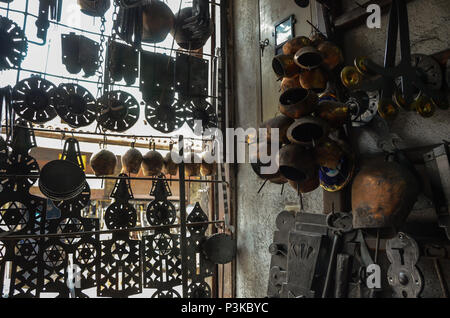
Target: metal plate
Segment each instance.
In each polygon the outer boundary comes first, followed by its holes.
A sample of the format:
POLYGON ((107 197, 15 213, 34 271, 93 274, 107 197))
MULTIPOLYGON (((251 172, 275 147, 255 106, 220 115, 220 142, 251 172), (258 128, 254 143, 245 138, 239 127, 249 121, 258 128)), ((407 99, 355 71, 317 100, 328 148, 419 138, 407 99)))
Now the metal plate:
POLYGON ((15 111, 21 118, 34 123, 44 123, 54 119, 57 115, 55 108, 56 86, 47 80, 37 77, 30 77, 32 78, 25 79, 16 84, 13 90, 12 101, 12 105, 15 111))
POLYGON ((145 52, 141 52, 141 66, 140 75, 141 73, 140 89, 142 93, 143 99, 146 103, 154 103, 154 101, 168 100, 172 100, 175 93, 174 70, 174 59, 166 55, 162 54, 144 51, 145 52))
POLYGON ((82 127, 87 126, 94 122, 97 116, 97 112, 98 110, 96 101, 93 95, 85 88, 77 84, 61 84, 57 90, 55 108, 58 115, 72 127, 82 127))
POLYGON ((184 110, 180 105, 182 104, 175 100, 170 103, 162 103, 157 100, 153 100, 146 104, 145 109, 145 113, 146 119, 150 126, 160 132, 165 133, 170 133, 175 131, 181 128, 186 120, 184 118, 185 114, 184 110))
POLYGON ((112 80, 118 82, 124 79, 127 85, 134 85, 138 76, 138 71, 139 53, 137 48, 124 44, 117 42, 111 41, 108 46, 108 50, 107 54, 109 58, 109 74, 112 80))
POLYGON ((194 56, 180 53, 177 53, 175 65, 175 88, 179 95, 183 98, 204 97, 208 95, 209 63, 208 61, 194 56))
POLYGON ((23 31, 16 23, 5 17, 0 17, 0 48, 1 46, 0 55, 0 71, 13 68, 19 67, 24 58, 26 57, 28 48, 27 40, 23 31))
POLYGON ((37 162, 33 157, 15 152, 14 150, 8 157, 6 161, 6 166, 1 168, 0 172, 3 174, 12 175, 27 175, 28 177, 18 177, 6 179, 0 179, 0 185, 2 191, 9 190, 24 191, 28 191, 29 188, 35 184, 39 176, 40 172, 39 166, 37 162), (37 177, 29 177, 35 175, 37 177))
POLYGON ((184 105, 185 111, 185 117, 188 124, 191 129, 195 132, 200 131, 202 134, 204 130, 212 128, 217 128, 218 122, 217 116, 214 107, 208 102, 202 98, 197 98, 185 101, 184 105), (196 125, 196 121, 201 121, 202 125, 202 130, 196 125))
POLYGON ((231 262, 235 258, 236 254, 236 241, 229 235, 222 233, 211 236, 205 240, 202 246, 203 251, 207 258, 216 264, 226 264, 231 262))
POLYGON ((355 91, 357 92, 352 92, 346 104, 350 108, 351 116, 352 126, 356 127, 360 127, 365 125, 368 123, 374 118, 378 111, 378 104, 380 96, 379 91, 355 91))
POLYGON ((137 101, 133 96, 128 93, 121 91, 112 91, 101 97, 98 101, 100 112, 98 119, 99 124, 106 130, 117 132, 123 132, 129 129, 135 125, 139 119, 140 109, 139 103, 137 101))

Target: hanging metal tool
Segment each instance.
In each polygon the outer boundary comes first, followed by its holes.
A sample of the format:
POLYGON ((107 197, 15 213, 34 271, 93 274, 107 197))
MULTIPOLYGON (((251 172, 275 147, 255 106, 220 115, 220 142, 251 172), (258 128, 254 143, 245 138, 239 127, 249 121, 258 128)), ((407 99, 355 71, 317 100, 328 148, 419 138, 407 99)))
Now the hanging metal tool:
POLYGON ((36 21, 36 25, 38 30, 37 33, 37 37, 43 40, 42 46, 46 43, 47 37, 47 32, 50 26, 49 19, 54 20, 58 22, 61 20, 62 8, 62 0, 40 0, 39 5, 39 11, 38 18, 36 21), (50 18, 49 16, 50 13, 50 18))

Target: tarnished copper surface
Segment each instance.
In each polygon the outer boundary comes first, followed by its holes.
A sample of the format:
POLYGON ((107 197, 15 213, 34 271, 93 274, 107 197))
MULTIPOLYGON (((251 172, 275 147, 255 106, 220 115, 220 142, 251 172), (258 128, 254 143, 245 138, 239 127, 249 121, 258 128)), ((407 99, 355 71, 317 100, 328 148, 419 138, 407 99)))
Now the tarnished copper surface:
POLYGON ((327 85, 327 77, 324 71, 320 68, 315 68, 317 69, 303 71, 300 75, 300 83, 301 87, 305 89, 312 90, 317 93, 323 92, 326 89, 327 85))
POLYGON ((285 177, 289 180, 299 182, 310 179, 315 176, 317 176, 317 171, 318 167, 315 162, 314 155, 312 151, 301 146, 293 144, 289 144, 281 148, 279 154, 279 163, 280 171, 284 177, 285 177))
POLYGON ((217 170, 217 164, 215 163, 208 163, 203 161, 200 166, 200 173, 203 177, 215 175, 217 170))
POLYGON ((271 140, 271 129, 279 129, 279 141, 282 143, 286 143, 288 142, 287 135, 287 131, 290 126, 294 121, 293 119, 284 115, 280 115, 273 118, 272 118, 261 124, 260 128, 264 128, 267 129, 267 133, 264 136, 262 141, 264 140, 268 142, 271 140))
POLYGON ((291 88, 301 88, 300 81, 300 74, 297 74, 292 77, 284 77, 281 83, 281 92, 285 92, 287 90, 291 88))
POLYGON ((188 153, 188 159, 190 155, 190 162, 186 162, 185 165, 185 176, 188 177, 196 177, 200 176, 200 172, 201 164, 202 161, 199 155, 193 152, 192 151, 189 155, 188 153))
POLYGON ((411 211, 417 199, 419 192, 419 186, 418 181, 412 173, 406 168, 395 162, 388 162, 381 159, 375 159, 365 163, 353 182, 352 196, 353 224, 354 228, 380 228, 397 227, 402 225, 411 211))
POLYGON ((178 165, 173 161, 171 152, 168 152, 164 158, 164 164, 163 171, 166 175, 170 175, 175 176, 178 172, 178 165))
POLYGON ((319 118, 310 116, 306 116, 296 120, 289 128, 287 132, 287 137, 291 143, 307 146, 315 144, 328 135, 329 127, 327 123, 323 120, 319 118))
POLYGON ((164 162, 164 159, 160 153, 154 150, 148 152, 143 156, 143 160, 141 164, 144 176, 157 176, 161 174, 164 162))
POLYGON ((295 191, 299 191, 301 193, 307 193, 311 192, 315 190, 319 187, 320 183, 320 181, 318 175, 314 176, 311 176, 310 178, 300 182, 296 182, 291 180, 288 181, 290 185, 295 191))
POLYGON ((316 108, 318 101, 318 96, 314 92, 306 90, 302 88, 292 88, 284 92, 280 97, 280 102, 279 109, 281 113, 293 119, 297 119, 312 113, 316 108))
POLYGON ((330 100, 325 100, 320 102, 317 108, 316 115, 327 122, 331 127, 336 128, 340 127, 348 121, 350 115, 349 111, 349 107, 343 103, 330 100))
POLYGON ((260 151, 264 152, 268 155, 271 155, 271 147, 270 143, 266 142, 261 142, 263 143, 258 144, 258 153, 250 153, 250 160, 253 171, 261 178, 265 180, 268 180, 273 183, 278 184, 282 184, 287 183, 287 180, 280 172, 278 168, 275 173, 271 174, 262 174, 261 168, 265 166, 270 166, 270 163, 264 164, 259 160, 260 156, 260 151))
POLYGON ((141 153, 138 149, 134 148, 131 148, 123 155, 121 159, 122 165, 122 172, 124 173, 131 174, 131 173, 135 174, 139 173, 143 159, 143 157, 141 153))
POLYGON ((344 60, 342 52, 340 48, 334 44, 328 41, 324 41, 318 45, 317 50, 322 54, 323 58, 323 63, 325 67, 329 70, 332 70, 336 68, 339 64, 343 63, 344 60))
POLYGON ((293 55, 285 55, 281 54, 283 55, 278 55, 273 58, 272 62, 272 66, 274 71, 277 76, 281 78, 284 77, 292 77, 294 76, 300 72, 300 70, 299 66, 295 64, 293 55))
POLYGON ((297 51, 294 57, 294 61, 300 68, 308 70, 311 70, 318 67, 322 64, 323 60, 322 54, 315 48, 311 46, 306 46, 308 47, 304 47, 297 51))
POLYGON ((320 33, 315 33, 311 35, 309 39, 314 47, 318 47, 321 43, 327 40, 327 38, 325 36, 320 33))
POLYGON ((327 137, 318 142, 314 150, 316 161, 320 166, 326 167, 330 169, 336 169, 341 159, 344 155, 344 151, 337 142, 327 137))
POLYGON ((311 40, 306 37, 302 36, 299 36, 286 42, 283 47, 283 54, 288 55, 295 55, 297 51, 304 47, 309 46, 311 46, 311 40))
POLYGON ((92 156, 90 160, 90 164, 96 176, 106 176, 113 175, 114 173, 117 162, 116 156, 111 152, 105 149, 102 149, 97 153, 92 156))
POLYGON ((150 43, 158 43, 164 41, 171 30, 174 26, 174 15, 170 8, 163 2, 158 0, 154 0, 149 2, 144 6, 142 7, 143 13, 143 28, 142 41, 150 43))
POLYGON ((362 76, 357 70, 354 66, 347 66, 342 69, 341 74, 341 80, 344 86, 348 87, 346 88, 351 88, 356 86, 360 84, 362 80, 362 76))

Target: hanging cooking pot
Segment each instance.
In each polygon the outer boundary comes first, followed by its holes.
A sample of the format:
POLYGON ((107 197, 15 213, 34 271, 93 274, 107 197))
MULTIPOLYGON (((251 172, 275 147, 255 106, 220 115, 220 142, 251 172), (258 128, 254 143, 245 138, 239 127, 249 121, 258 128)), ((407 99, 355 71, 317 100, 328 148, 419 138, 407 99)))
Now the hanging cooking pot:
POLYGON ((264 173, 263 175, 262 168, 265 167, 269 167, 273 164, 271 161, 265 164, 260 161, 260 152, 263 152, 269 156, 271 155, 271 146, 270 142, 265 141, 261 141, 261 142, 257 144, 257 149, 256 153, 250 153, 250 158, 251 166, 254 172, 261 178, 265 180, 269 180, 271 183, 280 184, 284 184, 288 181, 281 173, 278 166, 275 172, 270 174, 264 173))
POLYGON ((46 164, 41 170, 39 181, 39 187, 41 191, 45 196, 54 201, 58 201, 69 200, 81 194, 85 186, 86 180, 86 176, 80 166, 70 161, 62 160, 55 160, 46 164))
POLYGON ((310 90, 312 90, 317 93, 321 93, 322 92, 326 89, 327 85, 327 77, 323 70, 320 68, 316 68, 311 70, 306 70, 301 73, 299 78, 300 82, 302 88, 310 90))
POLYGON ((299 145, 291 144, 290 145, 286 145, 280 149, 279 156, 279 169, 283 176, 289 180, 299 182, 310 179, 314 176, 317 176, 317 171, 318 167, 315 161, 314 154, 312 151, 299 145))
POLYGON ((293 56, 291 55, 285 55, 281 54, 283 55, 278 55, 273 58, 272 63, 272 67, 275 73, 279 78, 286 77, 292 77, 299 73, 301 70, 294 62, 293 56))
POLYGON ((331 71, 335 69, 339 64, 343 63, 344 60, 342 52, 340 48, 334 44, 328 41, 324 41, 317 46, 317 49, 321 54, 323 58, 323 63, 326 68, 331 71))
POLYGON ((90 162, 92 169, 97 177, 105 176, 109 176, 114 174, 117 162, 116 156, 111 152, 105 149, 102 149, 91 157, 90 162))
POLYGON ((295 181, 289 180, 289 185, 296 191, 300 193, 307 193, 311 192, 315 190, 319 187, 320 183, 318 175, 317 174, 315 175, 311 175, 309 178, 302 181, 297 182, 295 181))
POLYGON ((182 48, 191 51, 201 49, 207 42, 211 35, 211 25, 209 15, 209 6, 206 5, 205 13, 196 13, 193 7, 187 7, 182 9, 177 13, 175 15, 175 25, 171 32, 177 43, 182 48), (204 18, 196 18, 202 16, 203 14, 204 18))
POLYGON ((134 147, 134 143, 133 142, 132 148, 127 151, 122 157, 121 159, 122 165, 122 172, 128 174, 138 174, 142 163, 143 159, 142 153, 137 149, 134 147))
POLYGON ((162 155, 157 151, 156 150, 156 143, 152 140, 150 143, 150 149, 152 149, 143 156, 142 167, 143 172, 144 176, 158 176, 161 174, 163 167, 164 163, 164 159, 162 155))
POLYGON ((111 5, 111 1, 109 0, 78 0, 78 4, 80 7, 82 12, 87 15, 95 17, 103 17, 106 12, 107 12, 111 5))
POLYGON ((262 135, 263 139, 261 141, 269 142, 272 140, 271 131, 273 129, 278 129, 279 133, 279 137, 278 139, 280 143, 288 143, 287 135, 287 131, 290 126, 294 121, 293 119, 284 115, 280 115, 275 117, 268 120, 261 124, 260 129, 267 129, 262 135))
POLYGON ((163 171, 165 174, 173 176, 177 175, 179 168, 178 170, 178 165, 173 161, 172 157, 173 149, 173 145, 174 145, 173 141, 170 141, 169 150, 169 151, 164 158, 164 162, 163 171))
POLYGON ((186 158, 185 163, 185 176, 189 178, 190 177, 196 177, 200 176, 200 172, 201 164, 202 160, 201 160, 200 156, 192 151, 186 153, 185 158, 186 158))
POLYGON ((173 27, 175 18, 173 13, 169 7, 164 2, 157 0, 152 0, 142 7, 143 15, 143 29, 142 42, 155 43, 163 42, 173 27))
POLYGON ((373 159, 364 164, 353 182, 352 193, 353 227, 357 229, 360 228, 389 228, 401 226, 409 215, 417 199, 419 192, 419 186, 418 181, 414 175, 405 167, 395 162, 390 162, 380 159, 373 159))
POLYGON ((300 36, 292 39, 286 42, 283 46, 283 54, 286 55, 290 55, 294 56, 296 52, 302 48, 307 46, 311 46, 311 40, 304 36, 300 36))
POLYGON ((311 70, 320 66, 323 62, 323 58, 320 52, 315 48, 311 46, 306 46, 308 47, 304 47, 297 51, 294 57, 294 61, 300 68, 308 70, 311 70))
POLYGON ((310 114, 314 111, 317 105, 318 99, 317 95, 313 92, 302 88, 293 88, 287 90, 281 95, 279 100, 280 102, 279 109, 281 113, 293 119, 297 119, 310 114))
POLYGON ((236 242, 231 235, 228 235, 224 233, 219 233, 211 236, 206 239, 202 245, 202 250, 204 254, 209 260, 215 264, 226 264, 232 262, 236 255, 236 242))
POLYGON ((327 123, 323 120, 319 118, 308 116, 301 118, 296 120, 289 128, 287 132, 287 136, 289 140, 293 143, 306 146, 315 145, 321 139, 328 135, 329 128, 327 123))
POLYGON ((316 161, 320 166, 329 168, 330 169, 336 169, 338 166, 341 160, 344 155, 344 151, 337 142, 327 137, 319 141, 314 148, 314 150, 316 161))
POLYGON ((301 88, 300 81, 300 74, 297 74, 292 77, 284 77, 281 82, 281 89, 280 87, 281 92, 285 92, 287 90, 291 88, 301 88))

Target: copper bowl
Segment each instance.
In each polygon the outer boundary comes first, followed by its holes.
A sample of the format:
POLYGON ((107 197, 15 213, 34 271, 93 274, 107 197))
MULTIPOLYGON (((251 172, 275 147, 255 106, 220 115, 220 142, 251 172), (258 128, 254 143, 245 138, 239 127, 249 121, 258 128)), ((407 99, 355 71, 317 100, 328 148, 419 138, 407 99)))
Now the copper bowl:
POLYGON ((295 121, 289 128, 287 134, 289 141, 295 144, 306 146, 312 146, 316 144, 323 138, 328 136, 329 127, 326 122, 319 118, 308 116, 306 116, 295 121))
POLYGON ((302 88, 301 84, 300 83, 300 74, 297 74, 293 76, 288 78, 289 77, 284 77, 281 82, 281 92, 285 92, 287 90, 291 88, 302 88))
POLYGON ((279 156, 279 169, 281 173, 286 179, 297 182, 301 182, 316 177, 318 178, 318 166, 315 162, 314 153, 309 149, 303 147, 299 145, 291 144, 290 145, 286 145, 280 149, 279 156))
POLYGON ((292 88, 284 92, 280 97, 280 102, 279 109, 281 113, 293 119, 297 119, 312 113, 316 108, 318 100, 318 96, 314 92, 301 88, 292 88))

